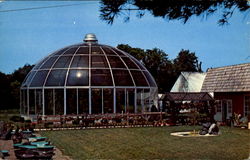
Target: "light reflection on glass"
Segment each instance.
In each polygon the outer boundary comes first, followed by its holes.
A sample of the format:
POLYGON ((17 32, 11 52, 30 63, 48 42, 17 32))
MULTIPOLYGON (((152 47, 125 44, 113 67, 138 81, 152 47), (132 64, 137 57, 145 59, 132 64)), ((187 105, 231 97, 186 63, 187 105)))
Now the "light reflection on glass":
POLYGON ((77 78, 79 78, 83 75, 82 74, 81 72, 77 72, 76 75, 77 78))

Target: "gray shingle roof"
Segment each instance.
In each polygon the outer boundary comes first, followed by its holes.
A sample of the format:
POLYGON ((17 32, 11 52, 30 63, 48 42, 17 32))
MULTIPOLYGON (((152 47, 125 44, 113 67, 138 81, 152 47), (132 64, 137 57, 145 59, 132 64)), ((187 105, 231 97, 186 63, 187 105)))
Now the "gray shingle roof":
POLYGON ((242 64, 236 65, 223 67, 210 69, 208 71, 202 86, 201 92, 241 92, 250 91, 250 63, 244 63, 246 64, 242 64))
POLYGON ((205 92, 171 92, 164 94, 164 96, 160 99, 164 100, 169 101, 204 101, 213 100, 213 99, 209 93, 205 92))

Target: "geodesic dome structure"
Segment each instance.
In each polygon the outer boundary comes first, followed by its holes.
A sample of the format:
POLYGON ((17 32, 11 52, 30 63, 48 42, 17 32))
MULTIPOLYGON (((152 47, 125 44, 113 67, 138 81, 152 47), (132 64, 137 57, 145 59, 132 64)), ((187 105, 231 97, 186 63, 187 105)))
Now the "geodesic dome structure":
POLYGON ((91 114, 120 113, 138 113, 149 110, 153 103, 157 98, 157 86, 154 79, 144 66, 140 62, 130 55, 116 48, 105 45, 99 44, 94 34, 87 34, 83 43, 72 45, 58 50, 49 55, 36 64, 26 77, 21 87, 21 115, 25 116, 38 115, 68 115, 91 114))

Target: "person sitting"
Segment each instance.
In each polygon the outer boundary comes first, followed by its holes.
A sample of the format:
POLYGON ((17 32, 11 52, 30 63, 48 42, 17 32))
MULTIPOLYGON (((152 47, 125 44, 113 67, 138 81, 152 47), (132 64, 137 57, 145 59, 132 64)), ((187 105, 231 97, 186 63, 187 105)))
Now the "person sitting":
POLYGON ((210 127, 209 126, 208 134, 209 134, 212 135, 210 134, 218 135, 219 131, 219 129, 216 123, 212 123, 210 127))
POLYGON ((200 135, 204 135, 208 134, 212 135, 210 134, 218 135, 219 133, 219 128, 216 121, 212 119, 211 121, 203 124, 202 127, 201 131, 199 133, 200 135))

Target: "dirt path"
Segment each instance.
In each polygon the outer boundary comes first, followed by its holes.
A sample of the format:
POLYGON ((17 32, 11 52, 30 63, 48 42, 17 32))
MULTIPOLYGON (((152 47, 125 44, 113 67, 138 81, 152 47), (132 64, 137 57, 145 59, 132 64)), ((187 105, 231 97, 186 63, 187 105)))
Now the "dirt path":
MULTIPOLYGON (((10 160, 16 160, 16 158, 14 152, 13 144, 12 140, 0 140, 0 150, 8 150, 10 155, 11 156, 5 157, 5 159, 10 160)), ((55 148, 55 153, 54 151, 55 155, 53 156, 53 160, 73 160, 70 157, 63 155, 61 151, 57 148, 55 148)), ((0 159, 1 160, 1 157, 0 159)))

